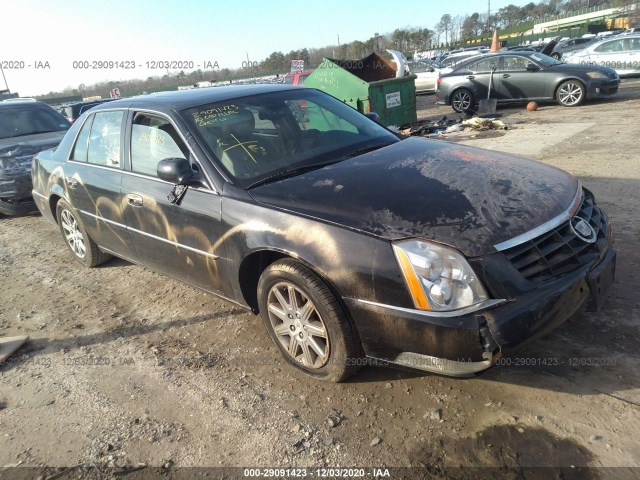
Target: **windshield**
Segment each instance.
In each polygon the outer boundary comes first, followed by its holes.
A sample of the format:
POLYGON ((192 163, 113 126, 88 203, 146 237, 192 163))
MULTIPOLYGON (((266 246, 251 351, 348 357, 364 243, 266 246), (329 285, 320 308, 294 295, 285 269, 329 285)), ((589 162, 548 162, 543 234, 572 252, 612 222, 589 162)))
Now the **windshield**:
POLYGON ((34 134, 68 130, 70 127, 69 122, 61 115, 57 112, 47 107, 30 104, 31 105, 11 105, 11 107, 6 107, 0 108, 0 139, 12 138, 34 134))
POLYGON ((207 147, 210 153, 227 173, 245 189, 269 179, 304 171, 340 161, 355 155, 399 141, 395 135, 350 107, 330 96, 318 91, 309 89, 298 89, 238 98, 188 109, 183 112, 191 128, 207 147))

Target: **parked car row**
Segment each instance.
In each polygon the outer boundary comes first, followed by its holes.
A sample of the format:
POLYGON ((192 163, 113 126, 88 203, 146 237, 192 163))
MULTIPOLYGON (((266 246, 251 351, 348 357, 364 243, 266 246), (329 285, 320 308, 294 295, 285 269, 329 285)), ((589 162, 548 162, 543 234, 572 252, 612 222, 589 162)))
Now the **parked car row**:
MULTIPOLYGON (((57 225, 72 257, 86 267, 94 267, 117 255, 224 298, 261 315, 266 331, 286 362, 319 380, 344 381, 368 358, 387 364, 464 377, 480 372, 530 339, 547 333, 587 304, 598 309, 613 281, 616 261, 610 223, 590 192, 569 174, 547 165, 504 154, 412 137, 403 139, 333 97, 311 88, 263 85, 158 93, 96 106, 72 125, 57 149, 38 153, 33 162, 33 195, 44 218, 57 225), (307 114, 295 115, 302 104, 307 114)), ((556 66, 526 54, 486 56, 503 67, 523 59, 541 63, 539 75, 556 66)))

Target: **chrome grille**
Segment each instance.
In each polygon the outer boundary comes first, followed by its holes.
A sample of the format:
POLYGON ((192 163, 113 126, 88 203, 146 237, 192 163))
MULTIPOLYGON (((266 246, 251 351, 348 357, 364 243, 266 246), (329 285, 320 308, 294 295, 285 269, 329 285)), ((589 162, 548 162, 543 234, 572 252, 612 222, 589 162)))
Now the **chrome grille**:
POLYGON ((529 281, 542 282, 570 273, 602 256, 607 246, 610 233, 607 218, 595 202, 593 195, 584 189, 580 208, 574 215, 583 219, 589 223, 596 233, 596 242, 588 243, 582 240, 575 235, 568 221, 553 229, 533 239, 504 251, 508 258, 519 272, 529 281))

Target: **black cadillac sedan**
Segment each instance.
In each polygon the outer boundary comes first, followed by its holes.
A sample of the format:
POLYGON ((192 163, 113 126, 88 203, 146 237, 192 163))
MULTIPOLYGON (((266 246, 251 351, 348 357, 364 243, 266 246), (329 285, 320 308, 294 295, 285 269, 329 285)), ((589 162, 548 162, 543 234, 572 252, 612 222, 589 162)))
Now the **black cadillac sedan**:
POLYGON ((490 84, 491 88, 490 98, 496 99, 498 104, 538 101, 550 101, 569 107, 581 105, 585 100, 610 96, 617 93, 621 79, 614 69, 597 65, 585 66, 563 63, 553 58, 538 52, 522 51, 504 51, 474 57, 457 67, 454 71, 440 77, 437 82, 436 103, 451 106, 455 112, 473 111, 477 102, 488 98, 490 84))
POLYGON ((246 86, 164 93, 110 102, 87 112, 74 124, 56 150, 38 153, 33 162, 34 197, 43 216, 56 223, 73 257, 88 268, 117 256, 135 262, 233 302, 261 315, 269 335, 286 360, 304 372, 323 380, 341 381, 354 372, 366 359, 450 375, 471 375, 490 367, 497 358, 560 324, 584 306, 599 307, 614 276, 615 262, 610 223, 592 195, 571 175, 553 167, 509 155, 414 138, 401 139, 342 102, 314 89, 277 86, 246 86))

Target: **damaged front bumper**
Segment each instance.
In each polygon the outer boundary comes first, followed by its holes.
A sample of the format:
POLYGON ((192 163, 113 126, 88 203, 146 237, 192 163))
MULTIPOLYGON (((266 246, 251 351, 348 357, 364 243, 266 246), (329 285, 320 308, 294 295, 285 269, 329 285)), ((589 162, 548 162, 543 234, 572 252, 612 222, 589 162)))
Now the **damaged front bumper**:
POLYGON ((7 215, 27 215, 38 211, 32 196, 32 182, 31 173, 33 157, 37 153, 45 149, 52 148, 59 142, 59 137, 52 141, 48 139, 30 142, 20 142, 0 147, 0 213, 7 215))
POLYGON ((37 209, 31 195, 32 186, 31 175, 31 164, 33 155, 23 156, 18 156, 0 155, 0 213, 8 215, 21 215, 35 212, 37 209))
POLYGON ((610 248, 597 265, 589 265, 549 283, 510 301, 493 300, 471 312, 450 312, 445 315, 348 298, 344 299, 359 332, 366 355, 379 363, 395 365, 452 376, 469 376, 489 368, 501 355, 513 353, 524 344, 549 332, 571 317, 587 304, 595 310, 600 307, 615 277, 616 251, 610 248))

